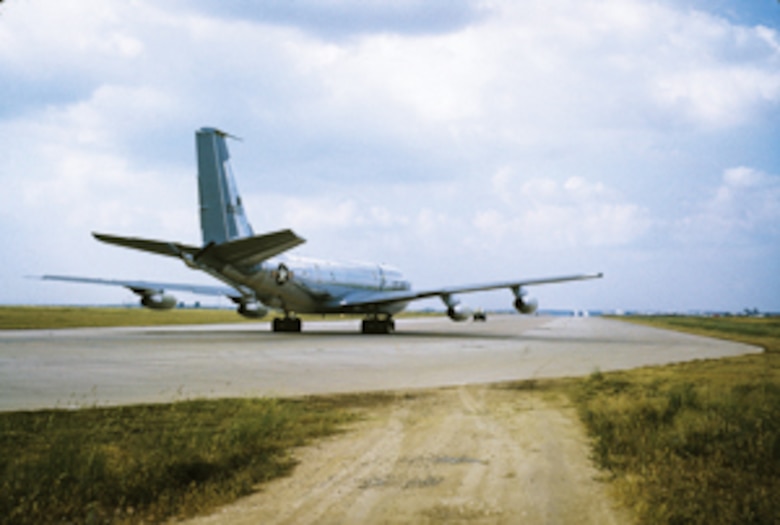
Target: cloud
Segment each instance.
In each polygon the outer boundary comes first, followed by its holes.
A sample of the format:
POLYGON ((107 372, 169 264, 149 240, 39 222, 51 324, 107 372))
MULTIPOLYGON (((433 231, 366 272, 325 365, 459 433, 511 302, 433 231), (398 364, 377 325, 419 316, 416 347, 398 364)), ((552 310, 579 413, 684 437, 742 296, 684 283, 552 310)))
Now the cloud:
POLYGON ((640 239, 650 226, 647 210, 633 203, 627 202, 615 191, 598 182, 590 182, 581 177, 571 177, 560 183, 550 178, 537 178, 526 180, 515 177, 504 169, 496 173, 493 178, 493 188, 502 205, 479 211, 474 216, 473 223, 480 234, 501 244, 510 239, 522 245, 529 244, 536 249, 573 249, 588 246, 612 246, 630 244, 640 239))
POLYGON ((0 94, 6 102, 0 106, 0 116, 21 115, 48 105, 59 105, 77 102, 82 95, 99 86, 106 75, 132 82, 132 77, 127 75, 128 67, 139 63, 145 53, 145 45, 136 33, 132 9, 116 4, 91 0, 81 0, 77 2, 63 3, 34 1, 9 3, 3 6, 0 21, 0 94))
POLYGON ((187 115, 229 121, 253 120, 285 126, 312 138, 311 129, 327 125, 339 140, 348 140, 367 128, 381 140, 391 139, 447 147, 470 141, 483 146, 491 142, 531 148, 577 143, 605 132, 653 127, 661 134, 677 122, 716 127, 740 125, 780 96, 777 35, 772 29, 733 26, 716 17, 676 10, 661 4, 634 1, 578 2, 552 7, 543 2, 496 2, 488 9, 480 3, 432 4, 423 2, 381 3, 271 3, 269 7, 248 8, 242 3, 216 9, 195 3, 183 15, 164 5, 78 2, 54 9, 39 0, 9 9, 0 60, 8 81, 3 83, 15 112, 31 105, 29 91, 43 103, 89 99, 106 84, 130 91, 149 88, 166 95, 171 105, 178 102, 179 112, 166 111, 166 119, 187 120, 187 115), (411 20, 430 10, 484 14, 464 17, 470 22, 449 26, 446 31, 385 32, 371 26, 357 38, 340 41, 322 40, 302 29, 322 11, 392 20, 387 12, 407 12, 411 20), (77 38, 65 38, 61 18, 77 38), (237 10, 242 17, 220 16, 237 10), (262 28, 247 22, 260 20, 262 28))
POLYGON ((672 73, 658 80, 657 96, 660 104, 672 111, 679 111, 687 119, 705 126, 722 127, 736 126, 750 121, 756 112, 767 103, 774 103, 780 100, 780 74, 752 67, 726 67, 707 69, 701 68, 680 73, 672 73))
POLYGON ((259 2, 224 2, 217 4, 208 1, 180 2, 182 8, 195 8, 212 16, 235 20, 252 21, 258 24, 292 26, 324 39, 341 39, 371 33, 425 34, 450 32, 479 21, 485 8, 482 3, 465 0, 373 0, 369 1, 343 0, 301 0, 293 2, 281 1, 259 2))
POLYGON ((685 242, 702 243, 722 243, 730 245, 742 245, 750 243, 769 244, 777 245, 780 241, 780 176, 768 174, 750 167, 741 166, 725 170, 718 186, 705 201, 698 203, 692 213, 681 220, 678 225, 678 237, 685 242))
POLYGON ((736 27, 717 17, 674 9, 664 4, 627 1, 604 2, 577 2, 554 8, 543 3, 497 3, 481 22, 441 35, 368 34, 355 40, 335 44, 309 40, 296 48, 291 56, 318 88, 304 105, 309 118, 305 122, 334 128, 341 141, 368 127, 380 135, 379 140, 405 146, 404 156, 423 144, 437 156, 481 149, 502 153, 504 164, 515 156, 562 150, 581 155, 613 147, 645 156, 648 146, 662 148, 683 130, 729 130, 754 121, 780 100, 780 78, 776 31, 763 27, 736 27))

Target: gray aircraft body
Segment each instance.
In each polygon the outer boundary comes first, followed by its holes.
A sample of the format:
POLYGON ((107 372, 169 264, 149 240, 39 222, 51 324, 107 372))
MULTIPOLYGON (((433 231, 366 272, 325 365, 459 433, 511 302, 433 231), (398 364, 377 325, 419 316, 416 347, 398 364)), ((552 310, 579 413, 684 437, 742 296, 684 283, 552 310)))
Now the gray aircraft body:
POLYGON ((514 296, 513 306, 521 313, 530 314, 536 311, 537 302, 526 294, 524 286, 599 278, 602 273, 507 281, 415 291, 399 270, 383 264, 345 263, 306 258, 285 253, 306 241, 288 229, 259 235, 255 235, 246 217, 230 166, 225 132, 212 128, 201 128, 196 134, 202 247, 181 243, 93 233, 99 241, 180 259, 190 268, 203 271, 222 282, 225 286, 216 286, 47 275, 43 279, 124 286, 140 296, 142 306, 154 309, 171 309, 177 301, 168 291, 184 291, 199 294, 227 296, 237 304, 238 313, 249 318, 263 318, 272 309, 283 312, 284 316, 273 319, 273 331, 299 332, 302 325, 297 313, 335 314, 333 313, 365 314, 361 331, 368 333, 389 333, 394 331, 393 315, 403 310, 411 301, 439 296, 447 308, 447 315, 456 322, 471 318, 472 311, 458 300, 457 294, 503 288, 511 290, 514 296))

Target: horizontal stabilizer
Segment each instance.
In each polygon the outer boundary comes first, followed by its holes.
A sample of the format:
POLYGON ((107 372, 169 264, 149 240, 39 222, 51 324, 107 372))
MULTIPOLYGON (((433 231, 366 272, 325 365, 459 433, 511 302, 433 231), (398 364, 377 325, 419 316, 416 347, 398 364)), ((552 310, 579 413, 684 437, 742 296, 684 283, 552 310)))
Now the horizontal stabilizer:
POLYGON ((170 242, 129 237, 122 237, 104 234, 93 233, 93 236, 100 241, 125 247, 168 256, 180 257, 182 253, 193 255, 200 251, 200 248, 182 244, 170 242))
POLYGON ((198 259, 217 261, 222 263, 251 266, 302 244, 306 241, 295 234, 292 230, 287 229, 271 233, 244 238, 219 244, 211 244, 203 248, 172 242, 129 237, 122 237, 104 234, 94 233, 95 238, 104 242, 121 246, 167 256, 180 257, 185 254, 198 259))
POLYGON ((222 262, 242 266, 251 266, 303 244, 305 240, 295 234, 292 230, 287 229, 279 231, 236 240, 206 247, 202 252, 203 256, 213 257, 222 262))

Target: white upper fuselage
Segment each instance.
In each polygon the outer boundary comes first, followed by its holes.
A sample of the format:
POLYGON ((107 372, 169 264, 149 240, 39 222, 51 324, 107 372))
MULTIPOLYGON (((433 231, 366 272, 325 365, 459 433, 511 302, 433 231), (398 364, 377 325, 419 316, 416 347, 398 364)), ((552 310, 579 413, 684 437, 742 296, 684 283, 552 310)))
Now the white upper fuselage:
POLYGON ((368 308, 347 307, 341 304, 342 299, 362 293, 368 294, 381 292, 408 291, 412 287, 399 270, 388 265, 356 262, 344 263, 291 255, 282 255, 243 270, 245 276, 240 282, 253 290, 260 301, 269 306, 287 311, 302 313, 383 313, 392 314, 403 310, 408 301, 394 302, 368 308))

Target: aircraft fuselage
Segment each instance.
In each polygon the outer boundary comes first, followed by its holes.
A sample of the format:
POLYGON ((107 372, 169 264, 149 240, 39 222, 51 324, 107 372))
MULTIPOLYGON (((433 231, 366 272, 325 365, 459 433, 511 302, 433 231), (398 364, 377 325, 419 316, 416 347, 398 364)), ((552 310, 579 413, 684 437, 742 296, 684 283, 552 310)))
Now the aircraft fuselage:
POLYGON ((362 306, 341 305, 341 299, 363 292, 370 293, 411 290, 411 285, 397 269, 386 265, 365 263, 347 263, 295 256, 285 256, 270 259, 243 271, 240 282, 254 291, 257 298, 265 305, 288 312, 303 313, 339 313, 396 314, 404 309, 409 301, 392 302, 380 305, 362 306))

